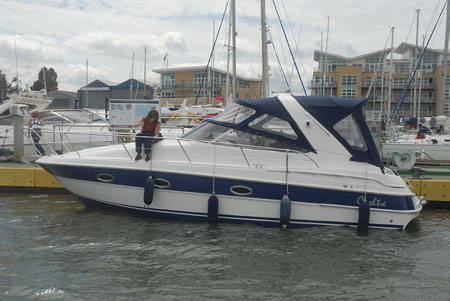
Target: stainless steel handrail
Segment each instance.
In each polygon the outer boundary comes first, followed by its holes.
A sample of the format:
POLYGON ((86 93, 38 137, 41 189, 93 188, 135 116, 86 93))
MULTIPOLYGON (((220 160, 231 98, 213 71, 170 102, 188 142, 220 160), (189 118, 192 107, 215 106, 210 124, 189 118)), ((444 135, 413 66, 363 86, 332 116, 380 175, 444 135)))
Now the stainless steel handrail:
MULTIPOLYGON (((61 145, 64 150, 77 152, 78 157, 82 157, 77 148, 78 144, 73 142, 73 140, 69 138, 69 135, 87 135, 101 137, 107 137, 108 139, 104 140, 102 145, 118 144, 120 143, 124 148, 127 153, 129 158, 133 159, 126 145, 133 142, 125 142, 124 139, 116 139, 119 138, 129 138, 130 134, 106 133, 92 133, 74 132, 68 133, 64 131, 56 131, 52 134, 60 141, 50 143, 43 138, 41 133, 41 141, 50 149, 53 154, 59 154, 55 149, 57 145, 61 145), (65 137, 65 141, 59 137, 65 137)), ((141 138, 148 139, 172 140, 177 141, 177 143, 180 147, 185 155, 190 164, 193 161, 186 148, 181 142, 200 143, 214 145, 218 146, 238 148, 244 159, 248 167, 252 167, 248 157, 245 153, 244 149, 260 150, 278 152, 285 152, 302 155, 310 161, 318 168, 320 168, 319 164, 307 154, 297 150, 276 148, 272 147, 248 145, 244 144, 234 144, 230 143, 205 140, 196 140, 181 138, 172 138, 168 137, 160 138, 142 136, 141 138)), ((135 138, 135 135, 131 135, 132 138, 135 138)), ((35 144, 30 142, 33 146, 35 144)), ((28 129, 24 129, 26 132, 28 129)), ((49 131, 45 132, 49 134, 49 131)))

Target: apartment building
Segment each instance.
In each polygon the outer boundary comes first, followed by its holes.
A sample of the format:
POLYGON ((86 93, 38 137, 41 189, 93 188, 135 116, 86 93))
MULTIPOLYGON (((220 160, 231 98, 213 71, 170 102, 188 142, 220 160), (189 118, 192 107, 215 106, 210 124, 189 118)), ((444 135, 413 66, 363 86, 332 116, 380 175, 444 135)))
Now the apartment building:
MULTIPOLYGON (((368 97, 369 99, 366 109, 370 110, 386 112, 388 104, 389 94, 391 95, 391 113, 405 92, 405 97, 398 112, 398 116, 427 116, 443 114, 450 114, 450 76, 446 75, 445 88, 445 95, 442 100, 442 92, 443 51, 428 48, 423 57, 417 73, 408 90, 406 90, 423 48, 407 43, 401 43, 397 48, 386 49, 354 57, 346 57, 315 50, 313 59, 319 63, 313 74, 313 79, 308 86, 311 91, 311 95, 333 95, 343 97, 368 97), (396 57, 391 60, 391 50, 396 57), (392 67, 392 81, 390 76, 392 67)), ((447 74, 450 74, 450 68, 447 68, 447 74)))
MULTIPOLYGON (((184 67, 174 68, 152 69, 153 72, 160 74, 160 87, 159 95, 161 99, 173 104, 181 104, 186 98, 189 104, 194 103, 198 95, 197 104, 214 104, 221 103, 226 95, 226 83, 227 75, 225 71, 215 68, 203 66, 197 66, 193 67, 184 67)), ((255 79, 245 78, 241 76, 237 76, 237 85, 236 90, 237 98, 248 99, 261 98, 262 93, 261 88, 261 79, 255 79)), ((231 75, 229 75, 229 92, 231 96, 231 75)))

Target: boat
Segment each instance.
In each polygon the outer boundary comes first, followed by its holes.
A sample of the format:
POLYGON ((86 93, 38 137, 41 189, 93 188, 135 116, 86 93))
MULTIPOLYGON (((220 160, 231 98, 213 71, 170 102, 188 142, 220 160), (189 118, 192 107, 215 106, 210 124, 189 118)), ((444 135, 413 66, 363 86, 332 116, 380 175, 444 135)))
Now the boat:
POLYGON ((45 89, 38 91, 29 90, 28 85, 25 90, 15 93, 7 94, 8 98, 12 99, 16 104, 25 104, 29 106, 29 110, 37 110, 41 111, 46 109, 53 101, 51 98, 47 98, 46 95, 45 89))
POLYGON ((434 134, 423 134, 423 137, 419 137, 415 134, 411 135, 403 135, 384 141, 382 145, 382 158, 387 162, 392 162, 400 168, 405 169, 410 169, 416 164, 450 164, 450 135, 447 134, 441 135, 433 133, 434 134))
POLYGON ((284 94, 269 98, 237 101, 218 116, 207 120, 178 139, 165 139, 153 145, 150 162, 133 160, 136 154, 133 143, 112 145, 41 158, 36 162, 53 175, 69 191, 78 197, 87 206, 98 205, 145 214, 154 217, 240 223, 253 223, 273 226, 294 227, 318 225, 389 229, 404 229, 422 210, 423 200, 415 196, 401 177, 383 165, 362 113, 362 108, 368 99, 342 98, 330 96, 295 96, 284 94))
MULTIPOLYGON (((50 154, 53 151, 58 153, 79 150, 85 148, 105 145, 114 143, 114 139, 109 130, 109 124, 105 119, 85 109, 61 109, 57 110, 46 110, 40 111, 40 119, 44 124, 42 127, 42 137, 40 143, 43 147, 46 153, 50 154)), ((13 124, 14 116, 8 115, 0 118, 0 149, 8 150, 10 154, 14 149, 14 128, 13 124)), ((32 139, 28 133, 28 121, 29 115, 25 115, 23 131, 24 135, 24 156, 28 157, 36 154, 32 139)))

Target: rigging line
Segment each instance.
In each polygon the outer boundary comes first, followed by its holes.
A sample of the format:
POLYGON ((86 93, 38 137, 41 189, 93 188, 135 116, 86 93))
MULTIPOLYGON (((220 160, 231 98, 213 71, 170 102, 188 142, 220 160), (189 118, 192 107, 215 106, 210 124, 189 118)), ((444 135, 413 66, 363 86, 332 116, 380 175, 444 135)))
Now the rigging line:
MULTIPOLYGON (((281 63, 277 52, 275 46, 275 45, 272 41, 272 47, 274 51, 278 64, 281 75, 282 75, 286 85, 286 87, 290 92, 290 86, 289 82, 286 77, 286 75, 284 71, 281 63)), ((270 30, 269 31, 269 35, 271 40, 273 41, 272 34, 270 30)))
MULTIPOLYGON (((444 19, 440 19, 442 20, 439 20, 439 23, 437 27, 437 31, 439 31, 441 26, 444 21, 444 19)), ((430 47, 430 49, 433 44, 435 40, 433 36, 433 39, 431 40, 430 47)))
MULTIPOLYGON (((285 81, 286 87, 290 92, 290 86, 289 82, 286 77, 285 73, 283 69, 281 61, 277 51, 276 50, 272 32, 270 29, 268 18, 266 16, 266 21, 269 31, 268 31, 270 39, 272 42, 272 47, 274 51, 277 61, 280 73, 285 81)), ((278 35, 278 36, 282 50, 283 57, 285 66, 287 66, 287 63, 284 49, 281 36, 279 31, 277 31, 278 35)))
MULTIPOLYGON (((281 49, 283 54, 284 64, 285 66, 289 65, 287 64, 286 55, 286 51, 284 50, 283 41, 282 43, 283 39, 281 37, 280 32, 278 32, 278 36, 280 40, 281 49)), ((292 29, 289 18, 287 14, 286 9, 284 5, 284 2, 285 1, 281 0, 281 4, 283 7, 284 13, 286 18, 288 22, 289 28, 291 31, 292 38, 294 39, 294 43, 295 41, 294 34, 292 33, 292 29)), ((294 68, 294 66, 291 67, 294 68)), ((290 80, 289 81, 290 83, 290 80)))
POLYGON ((434 22, 435 17, 436 18, 440 2, 440 0, 437 1, 437 2, 431 18, 427 28, 426 27, 425 35, 428 35, 428 31, 429 31, 431 26, 434 22))
POLYGON ((190 5, 191 0, 187 0, 189 1, 186 1, 179 19, 177 25, 176 30, 177 28, 177 32, 179 32, 181 28, 184 23, 184 21, 186 17, 187 12, 190 5))
MULTIPOLYGON (((301 54, 298 47, 300 39, 301 30, 302 30, 301 25, 297 40, 295 40, 295 35, 293 31, 291 23, 284 4, 284 0, 281 0, 281 1, 285 15, 287 19, 291 33, 293 39, 296 44, 296 48, 294 54, 299 57, 301 63, 303 68, 306 79, 306 82, 309 82, 308 73, 306 72, 304 64, 302 59, 301 54)), ((290 83, 291 83, 294 67, 295 66, 292 66, 291 71, 289 82, 290 83)))
MULTIPOLYGON (((305 65, 304 67, 303 61, 300 55, 299 47, 300 37, 302 29, 302 25, 300 25, 300 27, 298 35, 296 40, 294 40, 296 44, 295 51, 295 55, 299 57, 301 63, 304 71, 305 69, 305 65)), ((292 79, 294 68, 294 67, 292 66, 289 77, 289 82, 290 84, 292 79)), ((308 76, 306 71, 305 73, 307 83, 308 82, 309 82, 308 76)))
POLYGON ((136 90, 134 99, 137 99, 140 83, 141 78, 142 79, 141 75, 142 75, 145 62, 145 58, 143 56, 142 61, 142 62, 139 73, 138 72, 139 76, 137 79, 136 90))
MULTIPOLYGON (((282 41, 282 37, 280 33, 280 31, 277 31, 279 41, 281 49, 281 53, 283 56, 284 65, 286 66, 288 65, 286 57, 286 52, 284 48, 284 43, 282 41)), ((279 65, 281 65, 281 61, 278 56, 277 60, 279 65)), ((272 43, 274 43, 274 40, 272 34, 271 37, 272 43)), ((266 20, 266 21, 269 27, 268 21, 267 17, 266 20)))
MULTIPOLYGON (((278 36, 279 42, 281 49, 281 53, 283 56, 284 66, 288 66, 287 58, 286 57, 286 53, 283 41, 283 39, 279 30, 277 30, 277 34, 278 36)), ((280 74, 284 76, 285 79, 286 77, 286 76, 283 70, 280 58, 278 57, 277 56, 277 61, 279 66, 280 74)), ((291 79, 288 80, 286 84, 286 88, 290 90, 290 85, 291 79)), ((272 41, 274 41, 272 37, 271 36, 272 41)), ((274 46, 273 44, 274 52, 275 50, 274 46)), ((294 65, 291 67, 294 68, 294 65)))
POLYGON ((412 30, 412 26, 413 27, 416 16, 416 14, 414 11, 413 20, 412 18, 411 24, 409 30, 409 31, 405 40, 406 44, 408 42, 409 36, 412 30))
POLYGON ((425 53, 432 38, 440 19, 445 9, 448 4, 448 0, 447 0, 444 5, 440 13, 436 23, 434 26, 429 38, 428 39, 427 43, 423 49, 418 61, 416 63, 415 69, 413 74, 411 77, 407 86, 403 91, 403 93, 396 106, 393 114, 388 123, 387 128, 386 126, 386 131, 389 131, 390 126, 393 120, 396 116, 401 105, 406 95, 417 72, 422 60, 425 53))
POLYGON ((214 40, 213 46, 205 70, 203 77, 195 99, 194 105, 196 105, 202 88, 204 83, 205 78, 205 74, 208 72, 208 68, 212 58, 217 40, 219 36, 220 31, 223 23, 224 18, 226 14, 228 5, 229 4, 229 0, 228 0, 223 14, 222 17, 218 31, 214 40))
POLYGON ((295 59, 292 52, 289 42, 287 38, 286 33, 282 24, 282 22, 277 8, 274 0, 272 0, 272 2, 277 13, 277 14, 281 27, 283 30, 284 35, 289 48, 290 53, 296 68, 297 73, 299 77, 305 96, 307 96, 307 93, 304 85, 295 59))
MULTIPOLYGON (((376 66, 375 71, 372 76, 372 78, 370 86, 366 95, 367 99, 368 98, 373 87, 373 85, 376 80, 376 74, 378 73, 381 63, 385 56, 385 51, 388 43, 390 39, 392 30, 390 29, 389 28, 389 33, 384 46, 383 52, 380 57, 376 66)), ((374 91, 374 100, 376 97, 376 91, 374 91)), ((382 71, 382 78, 384 77, 383 70, 382 71)), ((380 92, 383 93, 383 91, 380 92)))
MULTIPOLYGON (((186 1, 179 19, 178 20, 176 28, 175 37, 176 38, 178 38, 178 36, 184 23, 188 11, 189 5, 190 7, 191 0, 187 0, 189 1, 186 1)), ((169 52, 169 48, 166 52, 166 57, 169 52)), ((163 61, 163 66, 161 67, 164 67, 164 63, 163 61)))

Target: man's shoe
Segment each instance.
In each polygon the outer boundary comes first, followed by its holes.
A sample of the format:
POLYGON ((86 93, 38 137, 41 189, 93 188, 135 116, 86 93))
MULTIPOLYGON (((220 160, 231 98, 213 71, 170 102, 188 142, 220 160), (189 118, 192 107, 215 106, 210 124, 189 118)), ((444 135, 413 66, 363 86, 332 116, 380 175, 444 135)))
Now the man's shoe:
POLYGON ((140 154, 137 154, 135 158, 135 161, 137 161, 141 159, 142 158, 140 154))
POLYGON ((145 158, 145 161, 149 161, 151 159, 151 155, 149 154, 147 154, 145 158))

